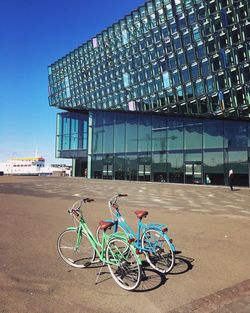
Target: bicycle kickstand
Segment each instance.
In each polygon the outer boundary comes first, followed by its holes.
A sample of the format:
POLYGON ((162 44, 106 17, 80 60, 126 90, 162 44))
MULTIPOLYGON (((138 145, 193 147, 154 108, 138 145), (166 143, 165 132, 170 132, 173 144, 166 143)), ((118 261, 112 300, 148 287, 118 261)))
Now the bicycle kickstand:
POLYGON ((96 285, 98 281, 101 274, 103 268, 105 264, 103 263, 98 273, 97 272, 97 277, 95 282, 95 286, 96 285))

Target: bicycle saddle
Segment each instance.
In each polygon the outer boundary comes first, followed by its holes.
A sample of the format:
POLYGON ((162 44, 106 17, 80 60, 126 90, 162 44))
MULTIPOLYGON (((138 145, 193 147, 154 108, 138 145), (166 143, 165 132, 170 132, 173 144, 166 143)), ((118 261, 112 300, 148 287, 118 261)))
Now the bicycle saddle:
POLYGON ((107 228, 111 228, 114 224, 115 223, 111 222, 100 221, 99 223, 100 227, 102 230, 106 230, 107 228))
POLYGON ((143 211, 139 210, 134 212, 136 214, 137 218, 142 219, 142 218, 147 216, 148 215, 148 211, 143 211))

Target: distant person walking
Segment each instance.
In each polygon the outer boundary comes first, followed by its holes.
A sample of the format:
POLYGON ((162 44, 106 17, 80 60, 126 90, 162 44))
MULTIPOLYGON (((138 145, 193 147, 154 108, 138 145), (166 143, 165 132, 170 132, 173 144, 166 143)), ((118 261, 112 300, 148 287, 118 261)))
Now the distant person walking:
POLYGON ((231 190, 233 191, 233 182, 234 174, 232 169, 231 168, 228 175, 228 179, 229 185, 231 190))

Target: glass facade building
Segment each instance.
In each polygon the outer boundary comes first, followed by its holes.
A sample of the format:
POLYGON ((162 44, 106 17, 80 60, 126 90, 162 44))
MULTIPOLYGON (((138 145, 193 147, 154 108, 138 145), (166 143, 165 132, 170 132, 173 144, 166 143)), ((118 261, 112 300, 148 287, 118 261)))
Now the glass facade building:
POLYGON ((56 157, 74 158, 74 172, 76 176, 82 176, 85 168, 88 168, 88 176, 94 178, 177 182, 190 183, 205 183, 207 175, 213 184, 226 184, 228 168, 233 168, 239 185, 249 185, 250 135, 250 3, 246 0, 239 1, 227 0, 153 0, 147 2, 105 30, 49 66, 49 105, 68 111, 58 114, 57 126, 56 157))

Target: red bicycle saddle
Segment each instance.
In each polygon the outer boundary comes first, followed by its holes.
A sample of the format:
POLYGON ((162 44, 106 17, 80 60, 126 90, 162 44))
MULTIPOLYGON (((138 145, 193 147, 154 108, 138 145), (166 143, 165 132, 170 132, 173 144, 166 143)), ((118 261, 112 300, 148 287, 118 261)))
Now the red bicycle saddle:
POLYGON ((111 222, 100 221, 99 223, 100 227, 102 230, 106 230, 108 228, 113 226, 114 224, 115 223, 111 222))
POLYGON ((143 211, 139 210, 134 212, 136 214, 137 218, 142 219, 142 218, 147 216, 148 215, 148 211, 143 211))

